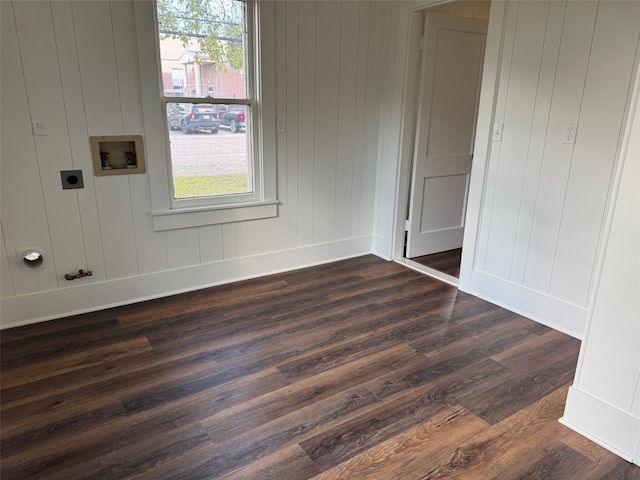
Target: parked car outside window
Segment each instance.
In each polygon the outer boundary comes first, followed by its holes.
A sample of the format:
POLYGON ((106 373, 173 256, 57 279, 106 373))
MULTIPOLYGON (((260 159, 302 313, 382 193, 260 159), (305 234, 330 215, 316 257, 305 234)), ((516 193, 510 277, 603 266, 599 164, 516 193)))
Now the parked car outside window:
POLYGON ((190 134, 196 131, 208 131, 215 134, 219 132, 220 123, 214 105, 210 104, 167 104, 168 116, 167 114, 169 129, 180 129, 186 134, 190 134))
POLYGON ((235 105, 231 104, 229 105, 217 105, 215 107, 220 126, 228 127, 232 133, 237 133, 246 128, 246 123, 245 105, 235 105))

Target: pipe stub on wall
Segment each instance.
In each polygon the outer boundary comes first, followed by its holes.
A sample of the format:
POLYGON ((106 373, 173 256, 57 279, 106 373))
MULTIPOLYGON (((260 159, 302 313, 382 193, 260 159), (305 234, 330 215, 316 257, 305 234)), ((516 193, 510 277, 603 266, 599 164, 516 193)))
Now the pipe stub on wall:
POLYGON ((24 252, 22 258, 23 263, 30 268, 36 268, 41 266, 44 262, 44 258, 42 252, 32 249, 31 249, 24 252))

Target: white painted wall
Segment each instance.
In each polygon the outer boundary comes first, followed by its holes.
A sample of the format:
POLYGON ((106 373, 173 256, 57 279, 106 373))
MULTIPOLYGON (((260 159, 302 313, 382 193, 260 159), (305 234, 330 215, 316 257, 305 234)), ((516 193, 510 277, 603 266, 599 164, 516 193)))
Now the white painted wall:
POLYGON ((488 166, 474 267, 469 290, 502 303, 507 301, 518 310, 575 336, 581 336, 586 316, 588 298, 630 86, 632 70, 640 33, 640 3, 610 2, 510 2, 506 15, 504 48, 493 122, 504 123, 503 141, 492 144, 488 166), (579 123, 576 145, 563 144, 563 131, 566 123, 579 123))
MULTIPOLYGON (((584 329, 591 284, 621 136, 640 33, 640 2, 619 1, 497 1, 492 4, 474 160, 463 254, 460 288, 580 338, 584 329), (562 144, 565 124, 579 123, 576 145, 562 144), (492 123, 504 123, 502 142, 489 142, 492 123)), ((387 109, 391 124, 398 125, 398 131, 382 132, 386 140, 382 149, 378 193, 381 208, 377 210, 374 251, 385 258, 401 258, 413 129, 415 100, 416 14, 431 4, 426 2, 405 2, 398 15, 395 65, 396 75, 387 96, 392 107, 387 109)))
POLYGON ((568 397, 563 423, 584 434, 627 459, 640 465, 639 445, 640 439, 640 348, 640 305, 637 300, 640 293, 640 191, 638 187, 640 180, 640 105, 637 98, 640 93, 640 76, 636 84, 635 113, 627 138, 629 142, 624 148, 624 163, 616 184, 618 188, 609 230, 599 271, 594 300, 581 349, 580 358, 575 380, 568 397))
POLYGON ((260 2, 264 11, 263 63, 273 79, 264 102, 272 126, 276 115, 287 116, 287 133, 264 132, 265 142, 275 146, 279 211, 277 218, 154 232, 150 216, 152 192, 167 186, 153 181, 149 175, 93 177, 88 136, 97 135, 142 134, 146 141, 148 171, 165 169, 165 158, 156 154, 164 133, 155 125, 145 125, 141 98, 150 92, 141 81, 140 68, 153 68, 153 62, 139 58, 133 1, 1 1, 1 90, 2 108, 0 246, 2 310, 1 327, 6 327, 103 307, 370 252, 372 239, 383 63, 382 58, 391 6, 383 1, 260 2), (17 255, 26 247, 38 247, 46 253, 45 265, 37 270, 22 268, 17 255), (59 171, 69 169, 83 169, 85 189, 62 191, 59 171), (30 114, 46 115, 50 135, 34 137, 31 130, 30 114), (63 277, 80 269, 93 271, 93 277, 67 282, 63 277))
POLYGON ((475 260, 468 290, 509 307, 580 338, 585 324, 590 289, 630 90, 632 71, 640 34, 640 2, 580 2, 510 2, 506 11, 502 57, 493 121, 504 125, 502 142, 492 142, 487 166, 475 260), (578 123, 577 143, 573 145, 563 143, 564 127, 569 123, 578 123))

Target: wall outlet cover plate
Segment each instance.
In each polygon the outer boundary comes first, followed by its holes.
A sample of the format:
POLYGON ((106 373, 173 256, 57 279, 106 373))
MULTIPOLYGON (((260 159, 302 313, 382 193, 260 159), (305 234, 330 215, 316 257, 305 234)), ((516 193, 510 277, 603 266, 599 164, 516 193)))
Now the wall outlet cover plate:
POLYGON ((84 188, 83 177, 82 170, 67 170, 63 171, 60 171, 62 184, 62 189, 75 189, 84 188))

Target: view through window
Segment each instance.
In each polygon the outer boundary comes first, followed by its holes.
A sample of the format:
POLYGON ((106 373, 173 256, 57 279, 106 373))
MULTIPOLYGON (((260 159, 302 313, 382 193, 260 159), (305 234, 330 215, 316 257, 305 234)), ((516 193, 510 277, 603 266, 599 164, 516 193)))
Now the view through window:
POLYGON ((238 0, 157 0, 157 9, 163 95, 167 118, 174 200, 205 199, 212 203, 233 202, 228 197, 255 193, 257 180, 254 167, 252 133, 252 110, 255 106, 253 90, 253 49, 252 18, 245 2, 238 0))

